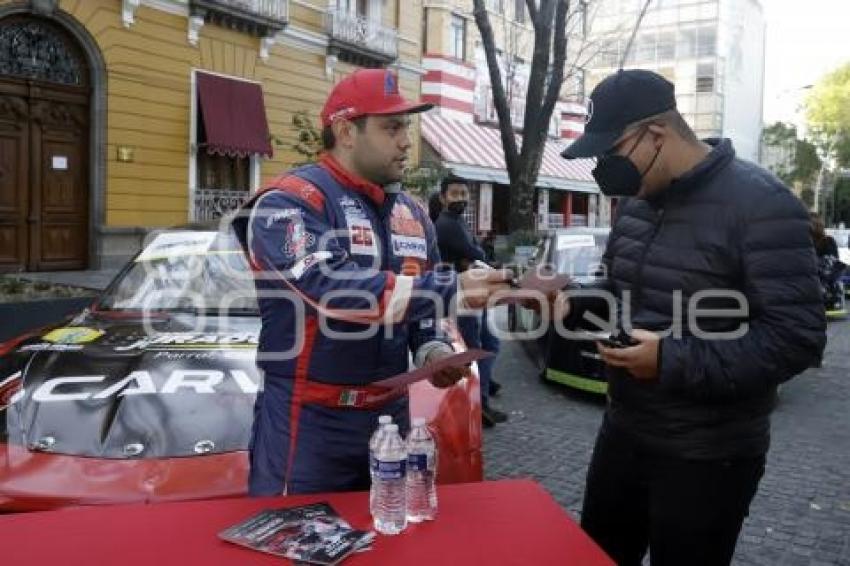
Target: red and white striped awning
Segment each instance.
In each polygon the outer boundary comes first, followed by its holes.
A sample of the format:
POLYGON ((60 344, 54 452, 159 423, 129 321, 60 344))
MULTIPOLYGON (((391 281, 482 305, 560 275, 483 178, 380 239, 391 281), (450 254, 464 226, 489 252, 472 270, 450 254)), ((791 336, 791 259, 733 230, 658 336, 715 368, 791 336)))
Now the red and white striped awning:
MULTIPOLYGON (((460 177, 509 184, 499 129, 454 120, 440 116, 435 113, 424 113, 422 117, 422 137, 440 156, 445 166, 460 177)), ((598 188, 593 179, 591 172, 596 162, 592 159, 567 160, 560 156, 568 144, 555 140, 548 140, 545 147, 537 185, 543 187, 586 192, 598 192, 598 188)), ((522 137, 517 135, 518 147, 522 142, 522 137)))

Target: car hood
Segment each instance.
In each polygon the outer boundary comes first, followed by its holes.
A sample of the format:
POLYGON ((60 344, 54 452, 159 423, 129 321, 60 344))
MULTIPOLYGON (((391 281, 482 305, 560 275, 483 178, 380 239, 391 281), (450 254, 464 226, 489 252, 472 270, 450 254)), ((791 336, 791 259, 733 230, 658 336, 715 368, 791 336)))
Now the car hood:
POLYGON ((5 399, 0 396, 0 441, 50 453, 107 458, 154 458, 219 453, 246 449, 250 435, 254 400, 260 383, 255 358, 260 321, 259 317, 208 317, 203 320, 193 315, 163 315, 145 321, 132 313, 84 313, 69 324, 44 332, 17 345, 6 357, 0 383, 6 383, 5 399))

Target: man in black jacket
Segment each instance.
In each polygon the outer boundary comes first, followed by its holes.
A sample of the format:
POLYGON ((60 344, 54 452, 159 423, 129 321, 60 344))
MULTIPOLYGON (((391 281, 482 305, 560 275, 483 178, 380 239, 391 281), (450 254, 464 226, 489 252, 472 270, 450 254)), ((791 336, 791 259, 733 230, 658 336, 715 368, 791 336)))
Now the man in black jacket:
MULTIPOLYGON (((815 258, 805 208, 779 180, 756 165, 736 158, 730 140, 699 141, 677 111, 673 85, 650 71, 626 70, 604 79, 591 94, 593 113, 583 136, 565 151, 565 158, 598 157, 594 175, 604 195, 633 197, 620 207, 603 261, 609 277, 599 296, 607 294, 616 314, 612 319, 626 346, 597 345, 608 370, 609 400, 589 469, 582 519, 582 526, 620 565, 639 565, 649 547, 652 565, 729 565, 741 526, 763 473, 769 442, 769 417, 775 403, 777 386, 817 362, 825 344, 825 317, 820 299, 815 258)), ((601 301, 575 294, 569 317, 575 321, 601 301)))
MULTIPOLYGON (((449 264, 459 273, 466 271, 475 261, 486 261, 486 253, 476 242, 463 215, 469 203, 469 189, 463 180, 449 178, 443 181, 440 191, 440 198, 442 209, 435 223, 439 250, 442 262, 449 264)), ((489 427, 507 421, 507 414, 491 406, 489 399, 491 387, 490 378, 490 366, 483 366, 479 361, 479 370, 482 407, 482 423, 489 427)), ((481 338, 482 320, 477 313, 470 313, 457 317, 458 328, 468 348, 482 348, 481 338)))

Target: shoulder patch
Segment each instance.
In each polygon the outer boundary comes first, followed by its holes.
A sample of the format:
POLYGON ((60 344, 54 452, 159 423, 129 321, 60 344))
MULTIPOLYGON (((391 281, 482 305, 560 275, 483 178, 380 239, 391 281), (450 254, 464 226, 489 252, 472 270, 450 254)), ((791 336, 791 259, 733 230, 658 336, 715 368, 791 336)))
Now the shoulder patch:
POLYGON ((317 211, 323 212, 325 200, 323 192, 311 183, 299 177, 289 174, 285 174, 273 179, 263 191, 278 190, 295 197, 309 205, 317 211))

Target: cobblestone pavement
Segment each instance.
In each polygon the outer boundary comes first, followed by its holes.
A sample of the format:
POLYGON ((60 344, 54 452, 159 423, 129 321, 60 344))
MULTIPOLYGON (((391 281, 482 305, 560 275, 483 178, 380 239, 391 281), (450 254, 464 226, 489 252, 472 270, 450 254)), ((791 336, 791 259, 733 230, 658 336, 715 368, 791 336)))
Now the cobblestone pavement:
MULTIPOLYGON (((822 368, 810 370, 783 386, 780 402, 773 416, 772 443, 766 472, 740 537, 734 560, 734 565, 807 566, 850 566, 850 321, 830 322, 827 350, 822 368)), ((525 348, 517 343, 503 344, 495 374, 504 387, 495 405, 511 414, 510 422, 485 432, 485 474, 488 479, 511 477, 531 477, 542 483, 563 507, 576 519, 580 513, 586 471, 595 437, 605 407, 601 399, 572 392, 563 386, 543 384, 525 348)))

